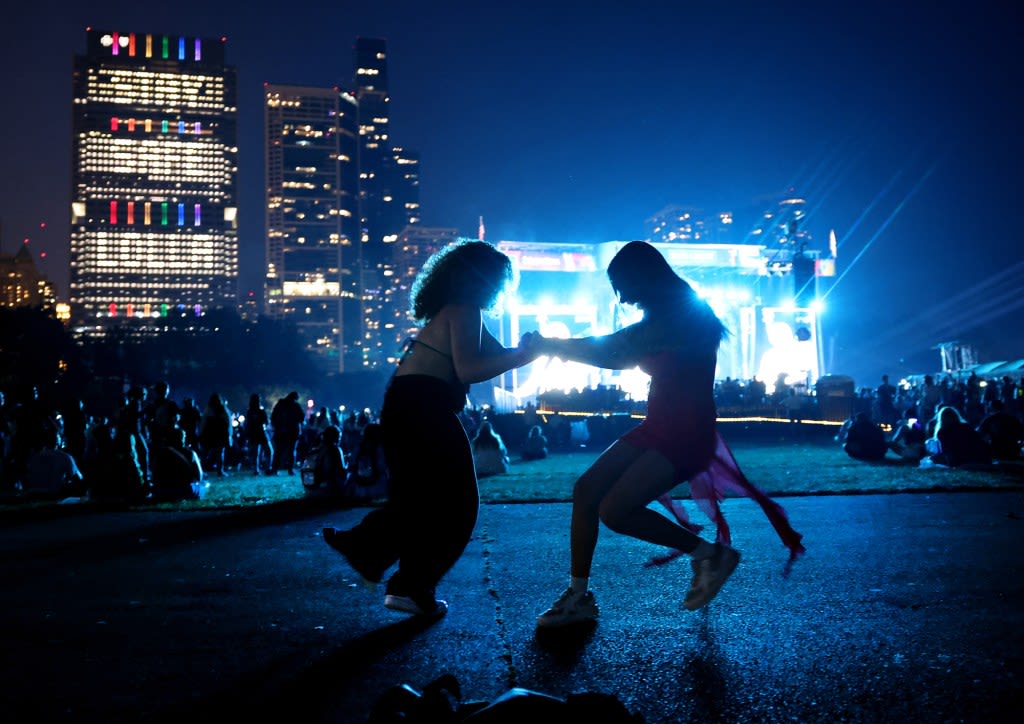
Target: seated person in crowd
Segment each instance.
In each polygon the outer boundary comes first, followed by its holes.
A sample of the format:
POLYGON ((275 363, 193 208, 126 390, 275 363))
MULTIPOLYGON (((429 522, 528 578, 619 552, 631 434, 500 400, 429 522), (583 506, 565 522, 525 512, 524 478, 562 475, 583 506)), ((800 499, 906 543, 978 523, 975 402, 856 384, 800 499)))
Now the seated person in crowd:
POLYGON ((508 472, 510 462, 508 452, 503 440, 493 428, 492 423, 488 420, 483 420, 472 442, 472 449, 478 477, 483 477, 508 472))
POLYGON ((981 421, 978 426, 977 431, 989 446, 993 459, 1007 461, 1020 459, 1022 446, 1024 442, 1024 425, 1018 417, 1007 412, 1003 400, 996 399, 989 402, 989 412, 981 421))
POLYGON ((536 460, 546 458, 548 454, 547 443, 547 439, 543 434, 542 429, 538 423, 530 427, 527 437, 522 448, 522 458, 525 460, 536 460))
POLYGON ((858 412, 847 429, 845 435, 844 449, 851 458, 866 461, 879 461, 885 458, 888 446, 885 434, 879 426, 873 422, 867 412, 858 412))
POLYGON ((346 495, 351 498, 368 500, 387 497, 390 479, 385 457, 380 423, 372 422, 361 429, 359 444, 349 466, 346 495))
POLYGON ((904 460, 918 462, 927 454, 925 444, 927 436, 923 426, 916 416, 916 408, 911 405, 897 423, 889 439, 888 448, 904 460))
POLYGON ((91 499, 98 500, 129 502, 140 502, 149 496, 149 485, 145 479, 136 449, 136 436, 118 430, 115 424, 105 423, 95 430, 96 452, 88 462, 85 471, 85 482, 91 499))
POLYGON ((342 433, 338 425, 328 424, 319 434, 302 467, 302 483, 308 493, 339 495, 343 493, 348 475, 348 470, 341 445, 342 433))
POLYGON ((979 433, 965 421, 957 409, 949 405, 941 407, 936 416, 936 424, 934 436, 929 442, 929 450, 933 452, 930 458, 932 463, 952 467, 967 465, 986 465, 992 462, 991 452, 988 445, 979 433))
POLYGON ((28 496, 51 499, 60 499, 83 496, 85 492, 83 477, 73 457, 65 451, 60 449, 58 433, 55 429, 48 429, 43 434, 43 446, 31 453, 26 463, 25 471, 22 481, 23 490, 28 496))
POLYGON ((187 445, 185 431, 179 428, 173 428, 165 431, 161 441, 152 449, 150 462, 151 470, 152 496, 153 502, 169 502, 199 499, 202 495, 203 471, 198 453, 187 445))

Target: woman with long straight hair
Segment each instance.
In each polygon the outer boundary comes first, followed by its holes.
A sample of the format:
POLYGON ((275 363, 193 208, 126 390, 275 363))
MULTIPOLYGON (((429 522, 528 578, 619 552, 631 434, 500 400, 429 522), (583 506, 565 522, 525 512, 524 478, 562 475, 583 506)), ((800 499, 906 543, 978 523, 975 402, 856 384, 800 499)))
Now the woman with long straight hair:
POLYGON ((729 544, 729 530, 717 506, 725 489, 755 498, 766 511, 793 555, 803 551, 799 535, 790 528, 782 510, 748 482, 717 432, 714 387, 718 348, 728 331, 710 307, 683 278, 677 275, 657 249, 649 243, 633 240, 620 249, 608 265, 607 276, 621 303, 635 305, 643 311, 643 319, 608 335, 570 339, 531 337, 527 344, 544 354, 612 370, 638 367, 650 376, 646 416, 640 424, 623 434, 584 472, 574 485, 570 535, 571 559, 569 586, 553 605, 537 618, 538 627, 554 627, 595 620, 599 610, 588 584, 601 522, 611 530, 672 549, 673 554, 653 560, 660 564, 685 553, 692 558, 693 579, 682 605, 692 611, 710 602, 738 565, 741 554, 729 544), (670 490, 688 480, 693 494, 718 525, 718 540, 711 543, 695 534, 701 528, 689 522, 682 507, 669 498, 670 490), (673 519, 647 506, 658 500, 675 515, 673 519))

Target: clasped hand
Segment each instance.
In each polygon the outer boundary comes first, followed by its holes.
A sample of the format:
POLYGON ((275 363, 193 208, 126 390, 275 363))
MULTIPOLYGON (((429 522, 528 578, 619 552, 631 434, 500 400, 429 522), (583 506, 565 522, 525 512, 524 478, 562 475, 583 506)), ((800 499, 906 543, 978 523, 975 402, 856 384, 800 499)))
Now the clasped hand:
POLYGON ((519 349, 528 352, 532 358, 545 353, 546 342, 549 340, 538 332, 528 332, 523 334, 518 345, 519 349))

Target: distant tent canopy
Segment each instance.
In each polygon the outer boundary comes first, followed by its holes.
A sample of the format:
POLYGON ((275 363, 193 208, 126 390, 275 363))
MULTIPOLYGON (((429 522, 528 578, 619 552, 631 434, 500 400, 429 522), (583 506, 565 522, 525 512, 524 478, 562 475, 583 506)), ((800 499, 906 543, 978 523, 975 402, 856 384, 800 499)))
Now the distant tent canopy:
POLYGON ((1024 373, 1024 359, 1018 359, 1004 363, 990 372, 990 374, 1000 376, 1010 374, 1010 375, 1024 373))
POLYGON ((973 373, 979 377, 983 377, 990 378, 1024 373, 1024 359, 1016 359, 1018 360, 989 362, 971 366, 962 371, 969 374, 973 373))

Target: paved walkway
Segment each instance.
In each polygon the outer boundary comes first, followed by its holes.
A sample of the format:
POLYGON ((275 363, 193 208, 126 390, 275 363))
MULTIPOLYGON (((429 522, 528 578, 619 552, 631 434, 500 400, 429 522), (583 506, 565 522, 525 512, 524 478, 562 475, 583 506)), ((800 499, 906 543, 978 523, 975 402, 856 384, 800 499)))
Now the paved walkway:
POLYGON ((562 697, 582 691, 611 694, 648 722, 1020 721, 1024 704, 1024 492, 802 497, 781 499, 809 549, 788 580, 780 576, 787 553, 754 503, 731 499, 723 505, 744 560, 718 598, 704 610, 689 614, 680 605, 689 578, 685 562, 648 570, 641 564, 659 549, 604 531, 600 540, 592 583, 603 613, 593 630, 556 638, 535 636, 534 618, 566 585, 568 504, 486 505, 471 546, 438 591, 452 607, 447 617, 429 626, 381 607, 382 592, 369 592, 318 535, 323 524, 350 527, 365 511, 256 510, 242 514, 94 513, 20 524, 6 522, 0 542, 0 604, 5 625, 0 709, 8 721, 201 721, 216 717, 283 717, 296 722, 364 723, 381 694, 398 683, 421 689, 446 671, 458 677, 466 700, 489 700, 516 686, 562 697))

